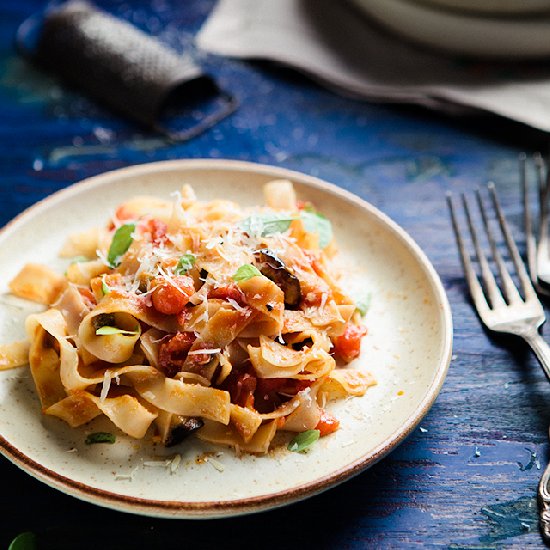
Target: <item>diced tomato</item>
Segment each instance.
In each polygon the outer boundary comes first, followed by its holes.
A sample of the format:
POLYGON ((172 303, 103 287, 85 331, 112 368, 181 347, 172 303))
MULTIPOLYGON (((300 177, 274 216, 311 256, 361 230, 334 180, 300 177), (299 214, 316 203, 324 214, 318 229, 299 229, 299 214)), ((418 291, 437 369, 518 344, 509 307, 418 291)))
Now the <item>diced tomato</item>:
POLYGON ((307 380, 302 380, 283 378, 258 378, 256 386, 255 399, 256 408, 259 412, 264 413, 270 412, 299 392, 305 389, 311 385, 313 381, 307 380))
POLYGON ((168 315, 176 315, 183 311, 190 298, 195 292, 193 278, 186 276, 176 276, 169 280, 162 278, 153 279, 152 285, 154 288, 152 295, 152 299, 153 307, 159 312, 168 315))
POLYGON ((87 288, 83 287, 78 287, 78 290, 82 298, 85 305, 90 309, 91 309, 97 305, 97 302, 95 297, 91 290, 87 288))
MULTIPOLYGON (((114 219, 120 221, 124 221, 129 220, 137 218, 136 217, 135 213, 129 210, 125 205, 122 205, 117 208, 115 212, 114 219)), ((111 230, 115 228, 115 224, 111 221, 109 225, 109 229, 111 230)))
POLYGON ((195 333, 185 332, 179 332, 167 340, 160 343, 159 348, 158 359, 159 367, 169 376, 174 376, 182 367, 187 357, 187 355, 196 338, 195 333))
POLYGON ((319 421, 315 429, 320 430, 320 437, 323 437, 329 434, 335 432, 339 428, 340 422, 334 417, 329 413, 323 410, 319 421))
POLYGON ((144 222, 142 226, 143 231, 151 234, 151 242, 156 245, 160 245, 165 243, 168 241, 167 232, 167 224, 161 220, 155 219, 149 219, 144 222))
POLYGON ((220 299, 224 300, 231 299, 238 303, 238 304, 242 306, 246 305, 246 302, 244 294, 240 289, 237 284, 233 283, 228 285, 215 288, 211 288, 208 292, 208 299, 220 299))
POLYGON ((340 358, 346 362, 349 362, 360 355, 361 338, 368 333, 365 326, 348 323, 343 334, 337 337, 333 341, 335 354, 340 358))
POLYGON ((252 368, 248 369, 242 370, 234 369, 222 384, 221 388, 229 392, 231 397, 231 402, 243 407, 253 408, 255 403, 254 393, 256 389, 257 380, 253 372, 252 368))

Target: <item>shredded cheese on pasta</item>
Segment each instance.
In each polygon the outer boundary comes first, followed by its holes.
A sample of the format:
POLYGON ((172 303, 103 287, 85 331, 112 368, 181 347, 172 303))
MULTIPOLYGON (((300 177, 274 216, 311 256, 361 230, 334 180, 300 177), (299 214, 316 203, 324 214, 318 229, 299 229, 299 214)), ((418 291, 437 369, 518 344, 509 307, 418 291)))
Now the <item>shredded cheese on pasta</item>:
MULTIPOLYGON (((277 432, 300 432, 318 428, 322 437, 338 429, 338 421, 324 409, 329 400, 362 395, 376 381, 367 373, 345 365, 359 355, 362 336, 366 333, 352 300, 338 284, 330 260, 335 250, 328 220, 297 199, 290 181, 278 180, 265 185, 266 207, 245 208, 226 200, 199 202, 189 185, 173 195, 174 201, 145 196, 135 197, 120 205, 105 227, 71 235, 61 253, 85 256, 85 260, 71 266, 64 277, 37 263, 25 266, 9 285, 15 295, 47 304, 49 310, 29 316, 26 322, 28 341, 2 345, 0 369, 21 365, 28 359, 44 414, 56 416, 75 428, 105 414, 118 429, 137 439, 150 433, 167 445, 175 445, 192 432, 205 441, 231 446, 238 452, 267 453, 277 432), (125 230, 127 242, 115 242, 125 230)), ((181 459, 179 453, 169 467, 175 472, 181 459)), ((212 460, 211 464, 221 472, 224 466, 212 460)))

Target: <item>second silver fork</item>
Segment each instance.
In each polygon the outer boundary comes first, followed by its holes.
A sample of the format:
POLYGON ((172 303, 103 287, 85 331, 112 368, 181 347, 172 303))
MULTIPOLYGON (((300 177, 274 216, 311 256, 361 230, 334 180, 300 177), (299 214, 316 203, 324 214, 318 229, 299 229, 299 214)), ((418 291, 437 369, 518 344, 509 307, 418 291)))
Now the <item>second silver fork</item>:
POLYGON ((533 158, 535 168, 538 203, 538 217, 537 238, 535 238, 535 229, 532 221, 529 197, 529 190, 527 168, 527 155, 521 154, 519 158, 520 177, 523 199, 524 225, 527 263, 532 283, 539 294, 550 297, 550 252, 548 223, 549 213, 550 183, 549 179, 550 174, 541 155, 536 153, 533 158))

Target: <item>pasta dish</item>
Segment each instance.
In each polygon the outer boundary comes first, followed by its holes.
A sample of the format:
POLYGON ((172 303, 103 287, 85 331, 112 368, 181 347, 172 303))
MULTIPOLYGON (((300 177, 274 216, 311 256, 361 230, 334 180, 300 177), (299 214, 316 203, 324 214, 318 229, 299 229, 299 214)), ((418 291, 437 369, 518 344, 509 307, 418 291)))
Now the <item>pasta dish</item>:
MULTIPOLYGON (((103 414, 121 431, 138 440, 149 434, 167 446, 178 444, 191 433, 204 441, 233 447, 238 452, 267 453, 277 433, 287 440, 302 433, 309 442, 338 430, 339 422, 326 408, 331 400, 362 396, 375 381, 370 374, 347 364, 359 356, 362 337, 367 333, 362 323, 363 306, 345 293, 333 266, 336 251, 331 224, 312 204, 298 200, 291 182, 277 179, 264 186, 266 206, 247 208, 226 200, 199 201, 188 184, 170 200, 137 195, 120 205, 106 226, 70 235, 59 254, 72 260, 63 276, 41 264, 26 264, 10 283, 11 293, 48 306, 44 311, 29 315, 25 324, 27 341, 0 345, 0 369, 29 364, 43 413, 62 419, 72 427, 82 426, 103 414)), ((302 450, 305 441, 297 440, 289 450, 302 450)))

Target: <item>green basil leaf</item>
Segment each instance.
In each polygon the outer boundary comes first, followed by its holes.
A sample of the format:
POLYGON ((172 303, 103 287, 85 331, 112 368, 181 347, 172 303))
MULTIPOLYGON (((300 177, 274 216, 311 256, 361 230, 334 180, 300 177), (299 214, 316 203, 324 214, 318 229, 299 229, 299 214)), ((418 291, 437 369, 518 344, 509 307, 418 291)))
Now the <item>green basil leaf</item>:
POLYGON ((184 275, 195 265, 196 259, 195 255, 189 254, 185 254, 179 260, 175 270, 176 275, 184 275))
POLYGON ((320 431, 316 429, 313 429, 300 433, 293 438, 288 445, 288 450, 294 452, 302 452, 306 451, 309 447, 319 439, 320 435, 320 431))
POLYGON ((110 287, 105 283, 105 280, 103 276, 102 281, 102 291, 103 295, 106 295, 110 293, 111 291, 110 287))
POLYGON ((139 328, 134 331, 125 330, 114 326, 105 325, 96 329, 96 335, 112 335, 119 334, 132 336, 140 333, 139 328))
POLYGON ((96 432, 89 434, 86 438, 85 442, 87 445, 94 444, 103 443, 114 444, 116 440, 116 436, 114 434, 107 432, 96 432))
POLYGON ((372 299, 372 294, 370 292, 362 296, 359 296, 354 298, 356 309, 360 314, 363 318, 365 316, 370 306, 372 299))
POLYGON ((36 542, 36 535, 31 532, 22 532, 13 539, 8 548, 8 550, 36 550, 37 547, 36 542))
POLYGON ((323 215, 317 212, 306 211, 302 211, 299 218, 302 220, 305 230, 312 233, 317 233, 319 238, 319 245, 321 248, 325 248, 332 242, 333 234, 331 222, 323 215))
POLYGON ((120 258, 126 253, 133 241, 132 235, 136 227, 134 223, 130 223, 119 226, 114 235, 108 252, 107 261, 111 268, 116 268, 120 263, 120 258))
POLYGON ((260 235, 263 237, 277 233, 281 233, 286 231, 289 229, 290 225, 296 218, 286 214, 267 214, 263 215, 254 215, 242 221, 240 224, 241 229, 247 233, 254 235, 260 231, 261 231, 260 235))
POLYGON ((232 279, 237 282, 241 281, 245 281, 256 276, 262 276, 261 272, 254 266, 250 264, 244 264, 238 268, 237 272, 233 275, 232 279))

